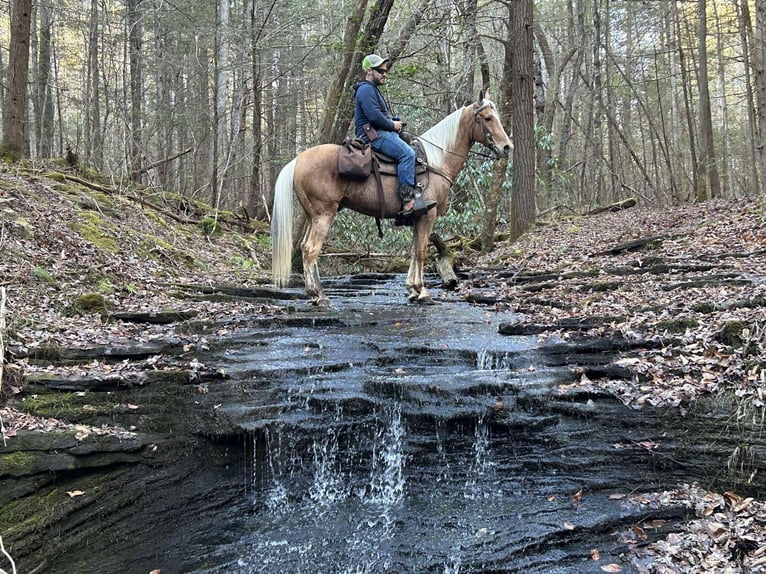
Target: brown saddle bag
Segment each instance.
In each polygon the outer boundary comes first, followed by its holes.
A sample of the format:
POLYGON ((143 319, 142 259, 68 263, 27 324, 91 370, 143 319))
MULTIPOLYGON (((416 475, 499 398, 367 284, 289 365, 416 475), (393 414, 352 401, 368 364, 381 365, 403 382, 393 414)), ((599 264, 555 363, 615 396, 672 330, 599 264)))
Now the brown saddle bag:
POLYGON ((358 180, 364 180, 371 174, 372 166, 372 152, 370 145, 358 139, 346 138, 341 145, 338 157, 338 172, 341 177, 358 180))

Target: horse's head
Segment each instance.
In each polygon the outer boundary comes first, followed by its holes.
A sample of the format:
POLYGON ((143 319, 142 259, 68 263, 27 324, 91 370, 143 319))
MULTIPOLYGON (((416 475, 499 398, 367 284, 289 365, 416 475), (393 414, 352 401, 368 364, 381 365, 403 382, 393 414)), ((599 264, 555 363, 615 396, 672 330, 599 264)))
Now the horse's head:
POLYGON ((473 104, 473 112, 474 122, 481 128, 477 131, 475 125, 472 134, 472 140, 481 143, 487 147, 494 153, 497 158, 507 158, 510 152, 513 148, 513 144, 502 125, 496 106, 491 100, 486 99, 483 91, 480 93, 478 101, 473 104), (480 136, 476 137, 476 131, 480 132, 480 136))

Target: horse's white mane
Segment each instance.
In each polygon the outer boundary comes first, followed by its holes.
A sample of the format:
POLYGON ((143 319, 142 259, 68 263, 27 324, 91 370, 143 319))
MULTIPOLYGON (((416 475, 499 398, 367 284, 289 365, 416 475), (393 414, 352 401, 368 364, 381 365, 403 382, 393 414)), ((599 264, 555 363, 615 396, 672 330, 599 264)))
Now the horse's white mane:
POLYGON ((442 166, 446 159, 447 153, 453 148, 458 131, 459 124, 462 113, 465 108, 460 108, 443 119, 420 136, 418 137, 424 144, 429 163, 436 166, 442 166))

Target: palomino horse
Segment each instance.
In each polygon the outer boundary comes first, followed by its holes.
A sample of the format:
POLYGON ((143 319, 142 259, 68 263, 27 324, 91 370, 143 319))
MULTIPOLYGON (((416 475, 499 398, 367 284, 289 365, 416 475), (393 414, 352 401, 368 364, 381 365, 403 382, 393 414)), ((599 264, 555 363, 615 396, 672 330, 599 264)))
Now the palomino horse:
MULTIPOLYGON (((396 191, 397 177, 383 176, 385 205, 381 207, 375 177, 362 181, 351 181, 338 175, 337 164, 340 145, 324 144, 305 150, 283 168, 277 179, 272 217, 272 273, 275 287, 287 286, 291 272, 293 212, 293 192, 305 211, 308 219, 308 227, 301 243, 305 288, 315 304, 330 305, 322 289, 318 267, 318 260, 323 244, 337 211, 342 207, 373 217, 394 218, 401 207, 396 191)), ((478 101, 452 113, 418 138, 426 152, 430 169, 420 177, 424 198, 436 200, 436 206, 414 222, 406 287, 410 301, 430 303, 432 299, 424 283, 424 267, 430 235, 436 219, 447 210, 451 183, 463 167, 472 144, 477 141, 488 147, 496 157, 507 157, 513 146, 500 121, 495 104, 481 93, 478 101)))

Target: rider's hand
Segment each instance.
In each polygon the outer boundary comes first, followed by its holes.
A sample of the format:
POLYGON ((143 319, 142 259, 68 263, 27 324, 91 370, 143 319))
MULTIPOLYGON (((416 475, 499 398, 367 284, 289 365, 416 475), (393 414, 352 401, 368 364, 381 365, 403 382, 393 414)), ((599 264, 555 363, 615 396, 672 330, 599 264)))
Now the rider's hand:
POLYGON ((402 122, 398 120, 394 120, 393 123, 395 132, 400 133, 402 129, 402 122))

